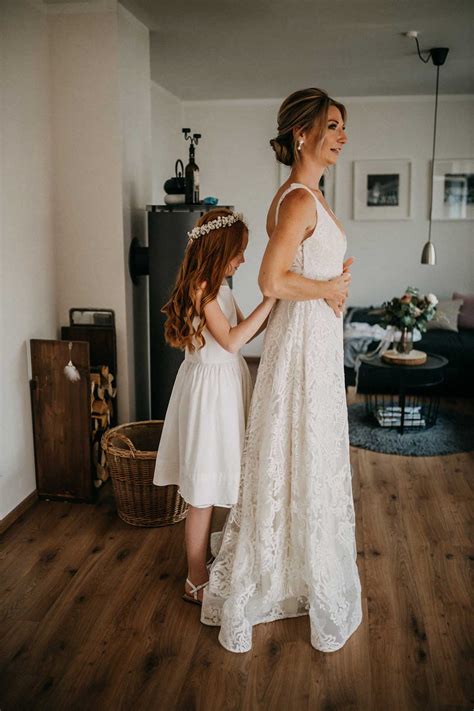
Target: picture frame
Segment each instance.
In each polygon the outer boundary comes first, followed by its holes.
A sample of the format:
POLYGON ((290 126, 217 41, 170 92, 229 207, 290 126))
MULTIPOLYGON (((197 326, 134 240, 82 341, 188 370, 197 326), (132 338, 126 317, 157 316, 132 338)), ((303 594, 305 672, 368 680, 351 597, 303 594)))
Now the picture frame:
POLYGON ((434 161, 433 178, 433 193, 432 220, 447 221, 474 220, 474 159, 440 159, 434 161))
POLYGON ((412 200, 411 195, 411 180, 412 170, 411 161, 407 159, 389 159, 385 160, 368 160, 354 161, 353 188, 353 212, 354 220, 406 220, 411 219, 412 200))
MULTIPOLYGON (((327 202, 333 212, 336 210, 335 201, 335 165, 324 172, 320 186, 320 187, 327 202)), ((288 179, 291 172, 291 166, 288 166, 278 163, 278 187, 280 186, 288 179)))

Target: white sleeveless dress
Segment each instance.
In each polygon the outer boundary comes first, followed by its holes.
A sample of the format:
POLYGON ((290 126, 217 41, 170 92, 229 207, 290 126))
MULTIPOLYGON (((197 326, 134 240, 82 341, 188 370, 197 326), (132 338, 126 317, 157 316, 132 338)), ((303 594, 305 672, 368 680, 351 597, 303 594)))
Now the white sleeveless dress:
MULTIPOLYGON (((154 472, 154 485, 177 485, 184 500, 195 507, 219 506, 229 507, 237 502, 241 467, 241 455, 252 386, 250 374, 246 362, 240 353, 232 354, 222 348, 205 327, 203 332, 206 342, 204 347, 191 353, 187 350, 177 375, 167 410, 154 472)), ((230 288, 226 281, 219 289, 217 300, 230 325, 237 325, 236 305, 230 288)))
MULTIPOLYGON (((356 560, 355 523, 349 454, 348 426, 343 363, 343 322, 323 300, 307 301, 278 301, 271 314, 252 400, 242 459, 242 471, 238 504, 231 509, 223 534, 221 547, 210 573, 209 587, 205 590, 201 618, 204 624, 221 626, 219 641, 227 650, 246 653, 252 646, 252 625, 309 613, 312 646, 324 652, 339 650, 362 621, 361 590, 356 560)), ((315 199, 317 214, 317 230, 298 247, 292 270, 311 279, 326 280, 341 274, 347 239, 311 190, 301 184, 292 184, 281 196, 277 209, 289 191, 299 188, 307 189, 315 199)))

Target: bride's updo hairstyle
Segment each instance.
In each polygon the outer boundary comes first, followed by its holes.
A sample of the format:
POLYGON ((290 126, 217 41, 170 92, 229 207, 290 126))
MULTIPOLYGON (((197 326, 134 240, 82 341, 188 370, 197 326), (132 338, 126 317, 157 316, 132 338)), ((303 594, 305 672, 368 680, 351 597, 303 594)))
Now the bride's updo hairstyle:
POLYGON ((345 106, 333 99, 323 90, 316 88, 309 88, 294 92, 286 98, 280 107, 277 118, 278 130, 277 137, 269 140, 278 161, 289 166, 293 165, 298 159, 300 154, 297 148, 297 140, 294 135, 295 130, 304 131, 316 126, 318 131, 318 142, 322 140, 326 130, 328 110, 330 106, 337 106, 345 123, 347 113, 345 106))

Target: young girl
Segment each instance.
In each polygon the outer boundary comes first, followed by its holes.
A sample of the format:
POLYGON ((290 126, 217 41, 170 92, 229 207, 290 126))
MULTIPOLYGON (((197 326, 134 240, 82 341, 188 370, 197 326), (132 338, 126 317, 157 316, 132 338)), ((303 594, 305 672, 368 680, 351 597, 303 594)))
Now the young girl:
POLYGON ((154 477, 155 485, 178 485, 181 495, 189 505, 185 530, 188 572, 183 599, 200 605, 208 578, 206 557, 213 506, 230 507, 237 502, 240 477, 240 459, 251 392, 251 380, 247 365, 239 352, 240 348, 265 328, 266 322, 275 300, 266 296, 248 318, 244 318, 234 299, 225 277, 233 276, 243 262, 248 240, 248 230, 241 215, 224 208, 211 210, 201 217, 192 231, 170 300, 162 309, 168 315, 165 324, 165 338, 171 346, 185 350, 185 359, 178 372, 168 407, 158 452, 154 477))

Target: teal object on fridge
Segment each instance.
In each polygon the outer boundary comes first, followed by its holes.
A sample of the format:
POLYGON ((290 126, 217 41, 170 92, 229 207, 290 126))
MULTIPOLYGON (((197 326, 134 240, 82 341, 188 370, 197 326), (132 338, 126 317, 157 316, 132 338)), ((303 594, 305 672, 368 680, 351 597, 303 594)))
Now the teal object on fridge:
POLYGON ((213 205, 214 206, 218 204, 218 198, 209 196, 209 197, 204 198, 202 201, 202 203, 209 205, 213 205))

